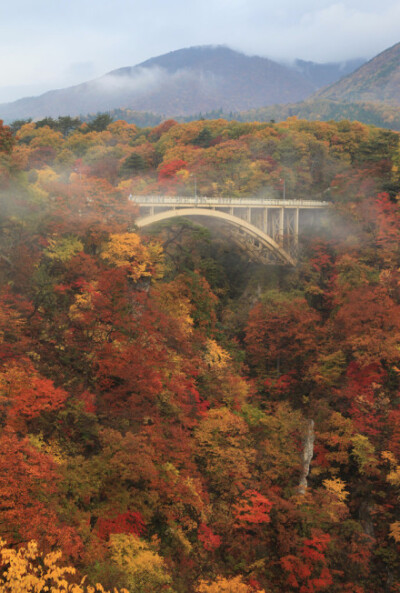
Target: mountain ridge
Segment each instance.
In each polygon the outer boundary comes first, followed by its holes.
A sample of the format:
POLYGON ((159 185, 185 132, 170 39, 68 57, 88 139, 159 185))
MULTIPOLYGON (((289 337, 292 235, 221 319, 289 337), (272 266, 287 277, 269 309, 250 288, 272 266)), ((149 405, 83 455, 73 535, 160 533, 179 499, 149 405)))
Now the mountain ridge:
POLYGON ((378 102, 393 105, 400 105, 400 43, 397 43, 379 54, 361 66, 351 73, 324 89, 318 91, 314 94, 314 98, 323 98, 337 101, 356 102, 378 102))
MULTIPOLYGON (((136 65, 116 69, 99 78, 62 89, 50 90, 37 97, 25 97, 13 102, 0 104, 0 115, 6 121, 27 117, 36 119, 48 116, 72 115, 73 116, 121 108, 152 112, 168 116, 184 116, 199 112, 205 112, 220 108, 224 111, 241 111, 281 103, 292 103, 306 99, 317 89, 319 73, 324 72, 324 65, 300 61, 291 66, 258 56, 249 56, 224 46, 198 46, 173 51, 147 60, 136 65)), ((336 67, 328 64, 328 69, 334 72, 336 67)), ((337 64, 336 72, 342 67, 337 64)))

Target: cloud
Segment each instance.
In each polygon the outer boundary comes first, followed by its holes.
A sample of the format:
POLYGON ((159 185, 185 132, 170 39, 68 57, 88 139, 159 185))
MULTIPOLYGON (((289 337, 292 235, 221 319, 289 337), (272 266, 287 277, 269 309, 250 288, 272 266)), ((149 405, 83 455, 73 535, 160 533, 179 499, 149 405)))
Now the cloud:
MULTIPOLYGON (((250 54, 257 54, 276 59, 292 60, 298 58, 320 61, 337 61, 357 57, 370 57, 399 41, 400 0, 312 0, 192 0, 151 0, 139 3, 131 0, 45 0, 13 0, 0 6, 0 19, 7 24, 0 39, 0 64, 2 75, 2 83, 5 87, 44 84, 49 89, 75 84, 123 66, 132 66, 146 59, 183 47, 207 44, 224 44, 250 54)), ((0 90, 0 102, 4 99, 0 90)))
POLYGON ((137 95, 144 94, 157 89, 168 80, 168 73, 163 69, 158 67, 148 68, 139 68, 134 69, 131 73, 125 75, 119 74, 108 74, 95 81, 95 86, 98 92, 111 94, 125 92, 137 95))
POLYGON ((94 81, 96 92, 111 95, 125 93, 130 95, 130 100, 134 96, 138 98, 153 91, 159 91, 162 86, 165 89, 183 82, 187 83, 188 81, 199 88, 215 86, 217 88, 218 81, 216 76, 211 73, 197 73, 184 69, 180 69, 172 73, 161 67, 157 66, 150 67, 137 67, 124 73, 110 73, 94 81))
POLYGON ((294 10, 295 15, 284 20, 283 16, 274 20, 254 25, 252 38, 242 34, 235 46, 239 48, 249 48, 252 52, 271 57, 288 59, 299 58, 322 62, 337 61, 359 57, 372 57, 400 40, 398 25, 400 21, 400 2, 389 3, 385 8, 385 3, 378 5, 364 0, 364 2, 318 2, 318 7, 309 6, 300 12, 298 8, 294 10))

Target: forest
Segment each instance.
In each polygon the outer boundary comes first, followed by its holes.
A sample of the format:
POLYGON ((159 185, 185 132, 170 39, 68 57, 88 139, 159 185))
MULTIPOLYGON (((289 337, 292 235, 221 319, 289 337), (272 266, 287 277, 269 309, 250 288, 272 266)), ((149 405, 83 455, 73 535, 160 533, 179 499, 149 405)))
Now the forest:
POLYGON ((349 121, 311 122, 292 117, 280 123, 207 120, 178 123, 171 119, 148 129, 100 114, 87 123, 68 117, 0 126, 0 592, 255 593, 400 593, 400 148, 398 132, 349 121), (139 233, 135 224, 139 212, 129 194, 282 197, 284 183, 287 198, 326 200, 331 204, 331 225, 302 235, 297 266, 260 265, 215 232, 184 219, 139 233))

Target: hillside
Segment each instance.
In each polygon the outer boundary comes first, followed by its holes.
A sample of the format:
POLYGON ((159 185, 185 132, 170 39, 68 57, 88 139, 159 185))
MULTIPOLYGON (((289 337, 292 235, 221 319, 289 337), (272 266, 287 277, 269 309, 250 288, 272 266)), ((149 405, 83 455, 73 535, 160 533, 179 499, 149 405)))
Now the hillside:
MULTIPOLYGON (((231 121, 235 120, 243 122, 276 122, 283 121, 290 117, 294 117, 311 121, 340 121, 344 120, 357 121, 370 125, 400 131, 400 106, 390 105, 383 103, 371 103, 336 101, 323 98, 315 98, 296 103, 278 104, 242 111, 225 113, 221 110, 215 110, 186 116, 176 117, 176 121, 185 122, 194 121, 201 118, 208 120, 223 118, 231 121)), ((142 127, 153 126, 162 122, 163 116, 148 112, 139 112, 126 109, 117 109, 110 111, 110 116, 115 120, 121 119, 142 127)), ((95 115, 86 117, 84 121, 92 121, 95 115)))
POLYGON ((140 129, 123 121, 108 123, 99 116, 95 129, 84 124, 65 132, 30 122, 14 134, 0 123, 0 568, 0 592, 151 593, 394 593, 400 591, 400 400, 400 161, 399 134, 353 122, 309 122, 293 119, 278 124, 201 121, 179 124, 171 120, 154 128, 140 129), (199 196, 282 196, 284 179, 287 199, 323 197, 331 202, 331 224, 305 232, 301 215, 300 250, 297 266, 257 265, 242 249, 182 217, 137 234, 138 209, 128 194, 193 195, 195 181, 199 196))
POLYGON ((400 42, 392 47, 386 50, 362 66, 352 73, 325 89, 316 93, 315 97, 339 101, 358 102, 382 102, 394 105, 400 105, 400 42))
POLYGON ((22 118, 39 119, 46 116, 79 115, 122 108, 171 116, 184 116, 221 109, 225 112, 247 110, 277 103, 290 103, 300 101, 311 95, 317 88, 337 78, 355 66, 357 62, 324 65, 298 61, 291 67, 262 57, 245 55, 225 47, 204 46, 182 49, 148 60, 136 66, 117 69, 97 79, 68 88, 50 91, 40 96, 24 98, 14 102, 0 105, 1 118, 7 122, 22 118))
POLYGON ((370 125, 400 131, 400 106, 377 103, 352 102, 338 101, 322 98, 315 98, 293 104, 274 105, 242 112, 230 115, 229 118, 241 121, 282 121, 293 116, 310 121, 339 121, 343 120, 358 121, 370 125))

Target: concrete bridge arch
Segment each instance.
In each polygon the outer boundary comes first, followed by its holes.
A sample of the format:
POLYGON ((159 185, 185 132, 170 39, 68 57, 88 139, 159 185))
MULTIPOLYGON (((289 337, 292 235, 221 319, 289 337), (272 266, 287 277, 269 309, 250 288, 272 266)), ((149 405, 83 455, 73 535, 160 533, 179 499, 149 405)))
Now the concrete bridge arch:
POLYGON ((295 261, 291 255, 272 238, 254 225, 242 219, 225 212, 210 209, 190 208, 181 208, 176 210, 167 210, 139 218, 136 222, 137 227, 141 228, 166 220, 179 217, 202 216, 221 220, 237 228, 248 235, 255 243, 256 247, 258 242, 260 247, 264 247, 270 251, 280 262, 285 264, 294 265, 295 261))

